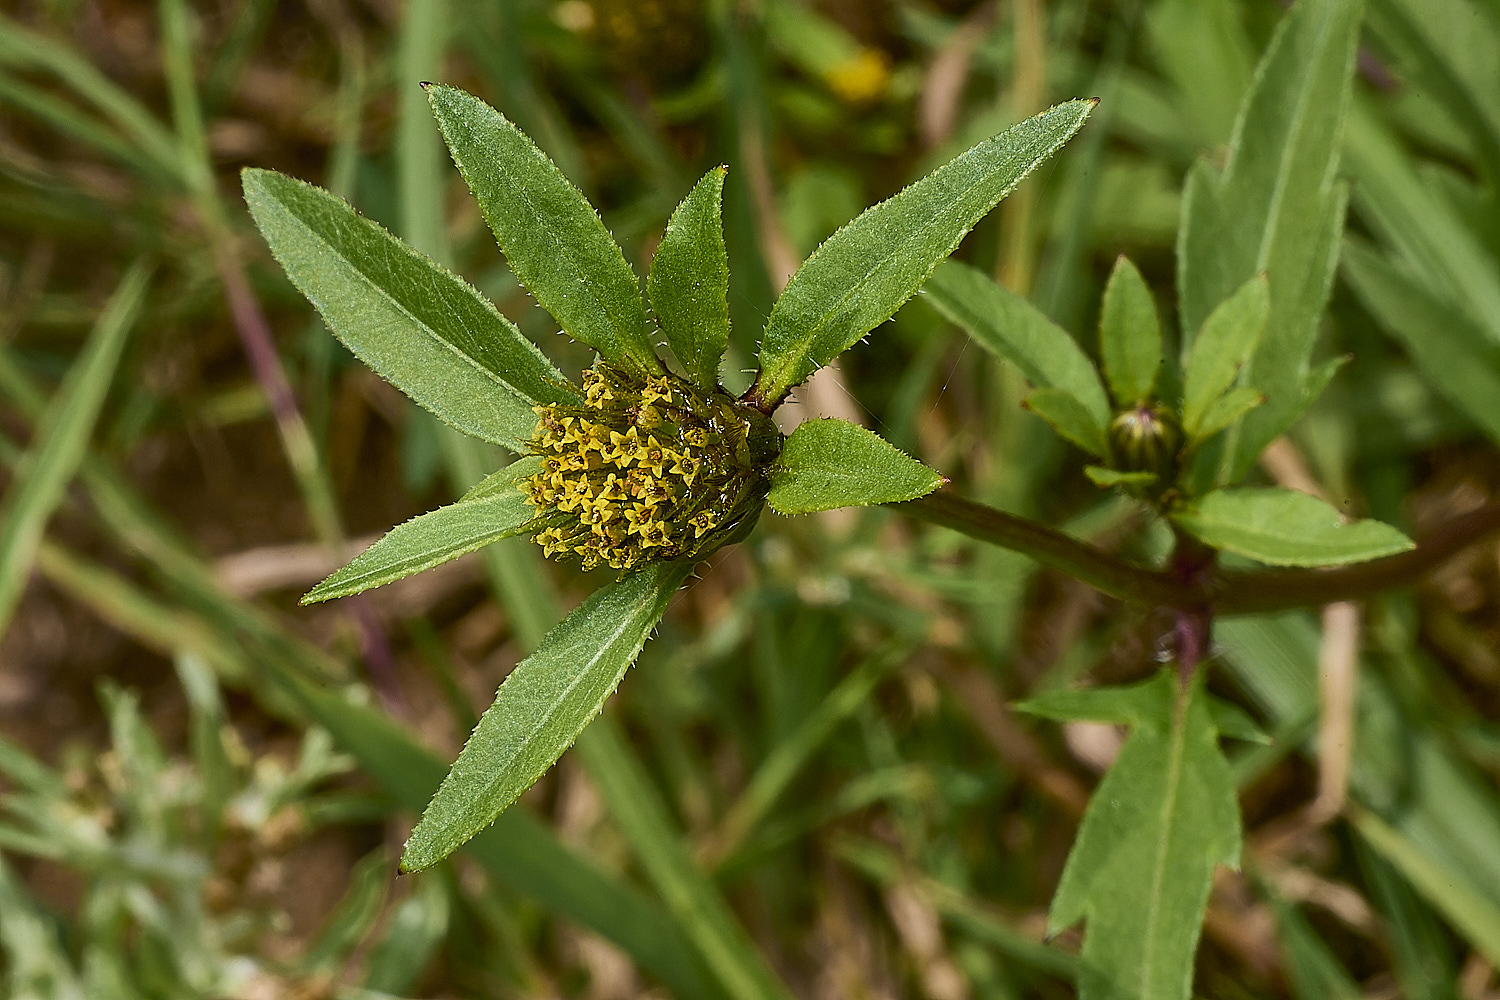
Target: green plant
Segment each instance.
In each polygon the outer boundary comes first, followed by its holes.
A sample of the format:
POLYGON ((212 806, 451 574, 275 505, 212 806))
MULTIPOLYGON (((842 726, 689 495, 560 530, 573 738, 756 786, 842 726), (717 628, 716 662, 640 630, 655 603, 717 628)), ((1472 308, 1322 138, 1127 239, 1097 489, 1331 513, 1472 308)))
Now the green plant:
MULTIPOLYGON (((1104 291, 1099 328, 1100 371, 1069 334, 1034 306, 975 269, 946 259, 969 229, 1035 166, 1080 128, 1092 105, 1065 103, 970 150, 834 234, 798 269, 770 313, 754 385, 738 399, 719 386, 719 365, 730 338, 726 254, 718 216, 725 171, 707 174, 674 212, 647 279, 654 320, 648 320, 634 275, 592 208, 516 127, 463 91, 432 85, 427 92, 451 151, 516 276, 571 336, 596 350, 599 361, 575 387, 475 291, 318 189, 262 170, 245 172, 246 199, 273 252, 337 335, 365 362, 455 428, 524 455, 449 506, 400 526, 306 596, 312 602, 359 593, 513 534, 533 534, 548 553, 622 571, 566 618, 508 678, 408 841, 402 864, 409 871, 435 863, 492 821, 548 768, 601 709, 696 561, 749 534, 764 504, 788 514, 881 503, 1040 560, 1115 596, 1169 610, 1173 668, 1135 686, 1044 695, 1019 707, 1046 718, 1127 725, 1131 735, 1091 802, 1051 908, 1052 930, 1088 921, 1078 976, 1083 997, 1186 997, 1215 864, 1239 865, 1241 832, 1232 773, 1219 739, 1269 740, 1244 713, 1204 689, 1215 616, 1305 607, 1372 593, 1413 578, 1500 521, 1490 505, 1419 547, 1390 524, 1354 519, 1307 493, 1246 483, 1260 454, 1319 398, 1345 359, 1311 363, 1343 232, 1346 190, 1336 178, 1360 13, 1357 2, 1305 0, 1284 17, 1245 98, 1223 170, 1201 160, 1190 174, 1178 238, 1179 350, 1169 352, 1152 291, 1132 262, 1121 256, 1104 291), (1158 569, 1123 560, 1035 523, 937 491, 944 478, 862 428, 834 420, 807 422, 783 441, 767 419, 792 389, 891 316, 925 281, 926 301, 1033 384, 1025 405, 1095 461, 1082 471, 1095 483, 1141 501, 1168 526, 1174 543, 1158 569), (677 364, 665 370, 652 345, 654 328, 677 364)), ((591 742, 586 755, 606 774, 613 755, 591 742)), ((1372 817, 1368 837, 1400 852, 1372 817)), ((616 795, 638 779, 622 771, 609 782, 616 795)))
MULTIPOLYGON (((599 206, 627 258, 638 263, 709 164, 734 163, 722 199, 734 325, 723 380, 736 391, 777 287, 814 246, 866 202, 1062 95, 1091 92, 1105 99, 1066 156, 979 226, 958 257, 841 368, 880 433, 955 482, 902 508, 828 520, 769 518, 676 604, 607 715, 580 733, 574 761, 464 847, 463 891, 421 993, 575 995, 586 972, 560 942, 588 927, 674 996, 774 997, 812 988, 813 971, 860 969, 841 996, 964 983, 977 999, 1084 992, 1177 991, 1209 863, 1231 856, 1226 785, 1246 801, 1243 875, 1219 870, 1192 990, 1206 998, 1472 994, 1500 955, 1493 560, 1478 546, 1425 573, 1495 526, 1500 229, 1496 229, 1498 17, 1487 0, 1369 0, 1349 107, 1338 98, 1360 12, 1336 0, 1291 6, 1274 0, 1144 0, 1143 4, 890 2, 879 28, 855 20, 861 4, 418 0, 391 8, 329 4, 50 1, 0 16, 0 387, 7 409, 0 459, 13 476, 0 518, 0 606, 14 608, 0 690, 0 725, 43 760, 89 724, 88 674, 169 670, 174 656, 200 656, 235 693, 226 710, 254 718, 247 694, 290 730, 320 724, 382 790, 359 827, 332 836, 370 843, 382 819, 422 809, 447 768, 416 741, 472 727, 465 672, 529 653, 563 612, 554 587, 594 586, 517 537, 484 549, 493 609, 461 571, 331 608, 281 615, 293 592, 228 593, 189 541, 343 552, 343 526, 382 527, 429 501, 444 461, 457 496, 497 465, 491 449, 381 395, 280 281, 235 253, 247 221, 229 191, 240 163, 274 161, 333 190, 481 288, 534 338, 547 331, 470 213, 445 220, 442 145, 417 79, 449 77, 493 98, 599 206), (1401 542, 1372 524, 1297 540, 1299 498, 1260 493, 1296 448, 1337 511, 1372 514, 1423 539, 1418 549, 1348 566, 1255 568, 1233 549, 1322 561, 1401 542), (1093 779, 1074 724, 1007 720, 1006 697, 1054 718, 1095 718, 1132 735, 1089 810, 1053 918, 1087 917, 1086 962, 1021 914, 1045 907, 1093 779), (126 637, 52 675, 28 643, 56 612, 106 621, 126 637), (1138 689, 1068 690, 1148 677, 1152 648, 1185 664, 1202 651, 1178 720, 1162 713, 1170 675, 1138 689), (1352 357, 1319 399, 1296 368, 1317 322, 1316 360, 1352 357), (582 786, 605 802, 592 839, 580 838, 567 806, 582 786), (1095 339, 1094 311, 1107 290, 1102 328, 1161 329, 1160 368, 1145 337, 1095 339), (217 500, 227 489, 287 515, 250 525, 217 500), (1261 306, 1269 314, 1254 356, 1215 397, 1261 306), (1286 421, 1300 395, 1308 411, 1261 460, 1256 439, 1286 421), (1338 226, 1333 166, 1352 179, 1347 231, 1338 226), (929 306, 939 305, 1007 361, 974 349, 929 306), (678 64, 665 68, 652 26, 671 22, 678 64), (941 930, 909 939, 911 913, 925 906, 941 930), (139 41, 158 17, 161 73, 139 41), (1168 869, 1152 895, 1153 833, 1168 869), (1261 105, 1235 130, 1236 107, 1254 90, 1261 105), (482 619, 494 629, 479 649, 463 638, 482 619), (233 363, 233 332, 243 335, 252 367, 233 363), (465 898, 494 920, 477 936, 465 898), (446 595, 438 606, 407 603, 426 587, 446 595), (1326 307, 1325 250, 1340 272, 1326 307), (296 482, 278 476, 277 430, 296 482), (1243 704, 1274 741, 1225 708, 1243 704), (1160 814, 1106 807, 1172 801, 1160 814), (69 677, 86 690, 68 721, 69 677), (980 304, 944 301, 945 281, 980 304), (235 462, 211 461, 222 434, 235 462)), ((13 993, 39 965, 150 965, 143 992, 222 993, 222 982, 173 978, 205 949, 187 920, 145 932, 48 907, 47 864, 12 860, 37 840, 3 845, 12 872, 0 932, 16 934, 0 965, 13 993)), ((172 685, 144 681, 142 708, 173 747, 172 685)), ((129 889, 188 911, 189 888, 128 873, 129 889)), ((509 508, 472 502, 455 530, 486 538, 509 508)), ((387 876, 374 856, 359 866, 347 915, 387 876)), ((16 830, 33 833, 30 794, 15 776, 16 830)), ((69 849, 54 863, 92 879, 96 857, 69 849)), ((356 957, 342 985, 400 992, 395 980, 362 978, 356 957)), ((556 365, 575 375, 583 349, 557 341, 556 365)), ((187 850, 209 867, 187 808, 187 850)), ((403 887, 446 889, 445 868, 403 887)), ((64 977, 30 992, 68 995, 64 977)))
POLYGON ((696 561, 749 532, 766 503, 786 515, 910 500, 935 490, 944 480, 865 429, 832 419, 804 424, 783 444, 769 417, 792 389, 895 313, 981 217, 1082 126, 1093 102, 1070 101, 986 141, 866 213, 825 242, 789 282, 767 321, 755 385, 738 401, 719 388, 719 365, 729 338, 726 253, 718 216, 725 170, 710 170, 674 214, 650 271, 648 285, 659 331, 683 371, 670 373, 658 359, 635 276, 593 208, 533 143, 499 113, 461 90, 429 84, 428 96, 452 154, 517 277, 573 338, 595 349, 600 360, 576 388, 474 289, 320 189, 274 173, 247 169, 243 182, 251 213, 289 275, 354 354, 453 427, 523 455, 451 505, 398 527, 307 595, 306 602, 345 596, 415 573, 509 535, 533 534, 548 554, 626 571, 572 612, 506 680, 406 845, 402 868, 414 871, 436 863, 494 820, 570 746, 617 685, 696 561))

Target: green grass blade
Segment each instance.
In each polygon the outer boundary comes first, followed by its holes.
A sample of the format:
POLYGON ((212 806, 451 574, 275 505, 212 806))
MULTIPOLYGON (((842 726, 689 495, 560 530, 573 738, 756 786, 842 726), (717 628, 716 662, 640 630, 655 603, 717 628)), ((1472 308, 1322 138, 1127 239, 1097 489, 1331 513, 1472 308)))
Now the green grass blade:
POLYGON ((661 370, 648 336, 643 303, 635 275, 593 207, 534 143, 498 112, 470 94, 449 86, 430 85, 427 93, 454 160, 478 202, 515 276, 572 337, 594 348, 609 364, 639 374, 653 374, 661 370))
POLYGON ((1272 899, 1272 906, 1277 919, 1280 949, 1294 1000, 1362 1000, 1365 994, 1316 931, 1296 909, 1279 899, 1272 899))
POLYGON ((541 459, 529 458, 514 462, 457 502, 419 516, 392 529, 344 567, 320 583, 302 598, 303 605, 355 594, 422 571, 495 542, 524 532, 537 513, 519 487, 521 479, 540 471, 541 459))
MULTIPOLYGON (((109 570, 45 543, 38 561, 51 583, 145 645, 169 654, 178 649, 193 650, 224 676, 258 680, 254 694, 275 715, 305 715, 330 732, 395 803, 408 810, 419 811, 442 779, 445 765, 383 714, 305 679, 311 666, 328 675, 335 667, 320 650, 279 634, 278 627, 255 608, 219 594, 210 570, 132 513, 122 498, 97 485, 94 494, 131 547, 155 560, 181 583, 183 592, 203 602, 208 613, 201 617, 183 609, 167 607, 109 570)), ((543 907, 595 931, 615 943, 680 996, 716 1000, 720 996, 687 940, 665 912, 560 844, 545 826, 523 810, 511 809, 464 847, 492 877, 537 901, 543 907)))
POLYGON ((369 852, 355 864, 349 875, 349 888, 330 914, 298 964, 305 971, 334 971, 373 927, 380 914, 387 893, 395 876, 382 845, 369 852))
MULTIPOLYGON (((1351 771, 1351 793, 1405 842, 1388 841, 1387 846, 1404 855, 1407 878, 1477 947, 1487 954, 1494 950, 1493 921, 1487 917, 1471 927, 1467 921, 1500 910, 1500 857, 1492 847, 1500 841, 1500 807, 1489 779, 1451 754, 1451 736, 1413 717, 1380 672, 1369 664, 1361 671, 1360 714, 1351 771), (1469 910, 1467 901, 1456 905, 1449 889, 1482 900, 1469 910), (1462 907, 1464 914, 1446 912, 1448 906, 1462 907), (1433 879, 1415 875, 1419 868, 1433 879)), ((1277 616, 1222 620, 1216 624, 1215 639, 1225 650, 1224 662, 1235 678, 1278 725, 1317 716, 1319 630, 1307 613, 1295 612, 1277 616)))
POLYGON ((682 836, 674 827, 659 796, 635 754, 608 716, 600 719, 580 735, 577 748, 605 798, 612 817, 631 844, 644 870, 727 994, 734 1000, 790 1000, 791 994, 770 969, 752 941, 705 874, 694 865, 682 836))
POLYGON ((1302 411, 1310 358, 1336 264, 1346 196, 1336 176, 1343 123, 1348 103, 1362 6, 1360 0, 1302 0, 1283 17, 1260 65, 1237 122, 1226 167, 1221 174, 1203 159, 1188 173, 1177 250, 1180 319, 1185 341, 1200 329, 1210 312, 1256 274, 1268 274, 1271 310, 1267 330, 1245 371, 1245 382, 1267 394, 1267 402, 1246 416, 1229 450, 1230 483, 1241 479, 1265 445, 1302 411))
POLYGON ((81 97, 93 104, 163 170, 181 178, 178 144, 172 134, 145 106, 99 71, 87 58, 73 48, 0 15, 0 65, 27 70, 42 70, 57 77, 81 97))
POLYGON ((1450 303, 1483 329, 1492 343, 1500 343, 1500 262, 1453 206, 1416 167, 1415 161, 1362 103, 1357 101, 1350 116, 1345 151, 1349 172, 1355 180, 1354 201, 1361 217, 1389 245, 1435 297, 1450 303))
POLYGON ((761 371, 754 392, 760 400, 772 403, 890 317, 956 248, 964 235, 1041 162, 1048 158, 1081 128, 1095 102, 1079 100, 1063 103, 977 145, 880 204, 870 208, 823 243, 798 270, 775 303, 760 348, 761 371))
POLYGON ((60 133, 90 146, 148 177, 163 177, 163 170, 158 162, 90 116, 81 112, 68 103, 39 88, 5 74, 0 74, 0 103, 10 104, 60 133))
POLYGON ((776 745, 756 769, 740 796, 726 812, 702 853, 711 864, 731 855, 769 811, 812 755, 844 720, 853 715, 866 700, 881 678, 900 659, 891 650, 871 657, 850 672, 790 734, 776 745))
POLYGON ((886 845, 845 836, 834 842, 834 852, 843 860, 882 885, 893 885, 909 878, 917 889, 946 920, 985 944, 1025 965, 1041 970, 1068 981, 1076 981, 1078 974, 1078 957, 1073 953, 1028 937, 1005 922, 981 902, 936 879, 904 872, 902 863, 886 845))
POLYGON ((827 418, 801 423, 785 441, 780 455, 770 470, 771 487, 767 503, 782 514, 800 514, 846 507, 903 502, 928 494, 946 482, 945 477, 903 453, 871 431, 842 420, 827 418))
MULTIPOLYGON (((667 914, 633 890, 603 874, 589 862, 561 845, 544 825, 523 809, 511 809, 501 814, 490 827, 468 842, 464 849, 496 879, 532 897, 543 906, 597 932, 619 945, 638 963, 684 997, 718 998, 688 941, 667 914)), ((286 687, 314 720, 328 730, 397 803, 407 810, 420 810, 444 776, 443 764, 387 718, 369 707, 359 706, 279 669, 275 680, 286 687)))
POLYGON ((730 328, 728 301, 729 272, 721 218, 722 197, 726 168, 717 166, 701 179, 674 212, 652 262, 647 282, 652 308, 669 347, 693 383, 705 391, 718 386, 719 365, 728 343, 730 328))
POLYGON ((989 352, 1014 364, 1033 385, 1067 391, 1082 404, 1102 437, 1111 417, 1110 405, 1095 367, 1071 335, 1026 301, 975 269, 952 260, 939 267, 923 288, 923 300, 964 330, 989 352))
POLYGON ((0 952, 5 958, 5 985, 14 997, 55 998, 59 1000, 83 1000, 86 995, 58 932, 56 922, 31 898, 20 879, 0 857, 0 952))
POLYGON ((248 169, 243 176, 246 200, 258 226, 291 279, 316 307, 334 334, 362 361, 440 418, 463 432, 520 451, 536 426, 535 402, 578 401, 562 375, 488 300, 460 278, 415 251, 329 193, 307 183, 269 171, 248 169))
POLYGON ((1500 109, 1490 77, 1495 52, 1500 51, 1500 27, 1493 16, 1479 15, 1467 0, 1370 0, 1365 26, 1378 51, 1390 58, 1398 77, 1431 96, 1470 137, 1478 167, 1491 188, 1500 180, 1500 109), (1454 40, 1462 35, 1465 42, 1455 45, 1454 40))
POLYGON ((436 863, 493 821, 557 760, 613 692, 692 567, 680 562, 654 565, 596 591, 551 631, 536 651, 510 673, 408 840, 400 863, 403 871, 417 871, 436 863))
POLYGON ((1159 318, 1151 291, 1135 266, 1126 256, 1120 255, 1105 290, 1100 316, 1100 350, 1104 371, 1118 407, 1123 409, 1153 398, 1162 358, 1162 338, 1159 318))
POLYGON ((1436 297, 1416 279, 1394 267, 1364 244, 1350 241, 1344 246, 1343 271, 1350 285, 1381 327, 1400 343, 1424 377, 1493 440, 1500 443, 1500 349, 1469 316, 1445 300, 1436 297))
POLYGON ((0 507, 0 633, 7 627, 19 600, 45 527, 85 454, 98 415, 114 377, 125 341, 139 314, 148 286, 150 269, 139 261, 126 272, 98 319, 88 341, 38 425, 33 449, 24 459, 0 507))
POLYGON ((394 62, 396 80, 398 117, 395 133, 394 150, 399 191, 399 233, 412 246, 447 267, 452 265, 444 207, 443 191, 447 176, 441 152, 441 139, 431 117, 422 83, 441 74, 451 25, 447 0, 415 0, 405 5, 399 31, 394 62))
POLYGON ((450 908, 448 890, 442 879, 429 877, 419 883, 396 908, 385 934, 372 950, 363 988, 395 996, 409 996, 426 967, 443 942, 449 926, 450 908))
POLYGON ((1354 814, 1354 823, 1361 836, 1382 856, 1394 866, 1492 963, 1500 964, 1500 905, 1459 873, 1440 865, 1416 843, 1373 813, 1360 808, 1354 814))
POLYGON ((1369 560, 1413 549, 1416 544, 1393 526, 1371 519, 1344 523, 1337 509, 1320 499, 1288 489, 1245 487, 1216 490, 1171 515, 1173 522, 1214 548, 1231 551, 1276 566, 1329 566, 1369 560))

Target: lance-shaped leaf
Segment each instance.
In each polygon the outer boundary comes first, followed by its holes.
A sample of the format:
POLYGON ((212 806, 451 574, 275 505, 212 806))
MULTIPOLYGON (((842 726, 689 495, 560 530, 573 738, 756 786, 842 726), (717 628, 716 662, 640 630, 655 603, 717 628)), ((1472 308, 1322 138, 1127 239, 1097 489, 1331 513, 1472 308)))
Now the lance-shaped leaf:
POLYGON ((782 514, 799 514, 845 507, 902 502, 928 494, 946 482, 945 477, 902 452, 871 431, 840 419, 828 418, 802 423, 786 440, 770 474, 771 486, 767 503, 782 514))
POLYGON ((1210 546, 1243 555, 1271 565, 1314 567, 1365 561, 1409 550, 1416 544, 1396 528, 1376 520, 1344 521, 1333 506, 1315 497, 1287 489, 1248 487, 1217 490, 1205 495, 1189 507, 1171 514, 1173 522, 1210 546))
POLYGON ((355 594, 430 568, 509 536, 523 533, 538 514, 519 487, 522 480, 540 471, 542 459, 530 457, 518 460, 483 481, 457 502, 416 517, 394 528, 349 563, 316 586, 302 598, 301 604, 309 604, 355 594))
POLYGON ((1181 324, 1187 337, 1199 329, 1211 311, 1257 273, 1268 274, 1271 318, 1246 370, 1246 383, 1264 391, 1268 402, 1246 416, 1229 461, 1229 480, 1239 480, 1265 445, 1302 412, 1313 345, 1336 265, 1347 190, 1336 178, 1342 127, 1347 109, 1361 13, 1361 0, 1301 0, 1282 20, 1260 64, 1235 129, 1227 164, 1222 174, 1203 159, 1190 171, 1183 201, 1177 256, 1181 324))
POLYGON ((1063 437, 1096 457, 1107 458, 1109 453, 1106 432, 1094 419, 1090 411, 1069 392, 1052 388, 1041 388, 1033 391, 1025 398, 1024 405, 1046 421, 1063 437))
POLYGON ((461 432, 520 451, 536 426, 535 403, 581 401, 562 375, 486 298, 457 276, 407 246, 371 220, 361 217, 346 202, 313 185, 270 171, 249 168, 242 174, 245 198, 258 227, 291 280, 316 307, 332 332, 362 361, 424 407, 461 432))
POLYGON ((1081 100, 1065 102, 977 145, 880 204, 870 208, 823 243, 795 273, 773 308, 760 350, 761 372, 753 393, 763 401, 774 402, 891 315, 920 287, 936 266, 956 248, 964 235, 1029 173, 1081 128, 1095 102, 1081 100))
POLYGON ((611 695, 665 611, 669 601, 693 567, 687 563, 658 563, 599 589, 549 632, 537 650, 510 672, 407 841, 401 860, 402 871, 417 871, 437 863, 491 823, 559 758, 611 695))
POLYGON ((1202 428, 1208 411, 1234 382, 1242 367, 1250 358, 1265 329, 1269 310, 1269 287, 1264 276, 1256 276, 1245 283, 1210 314, 1192 345, 1185 364, 1183 391, 1183 428, 1190 440, 1206 436, 1202 428))
POLYGON ((649 339, 643 303, 636 277, 594 208, 539 148, 499 112, 472 95, 450 86, 428 85, 428 97, 453 158, 478 203, 515 276, 572 337, 592 347, 611 365, 643 375, 661 370, 649 339))
POLYGON ((1122 409, 1152 398, 1162 357, 1162 339, 1159 319, 1151 292, 1135 265, 1122 254, 1118 259, 1105 290, 1100 316, 1100 348, 1104 371, 1117 405, 1122 409))
POLYGON ((948 261, 938 268, 923 288, 925 301, 934 306, 943 316, 969 333, 980 345, 993 354, 1016 365, 1027 380, 1038 387, 1058 389, 1070 394, 1085 408, 1102 436, 1110 420, 1110 406, 1096 369, 1072 337, 1031 303, 1007 290, 980 271, 956 261, 948 261))
POLYGON ((1237 866, 1240 852, 1240 823, 1228 766, 1218 746, 1217 732, 1199 675, 1181 692, 1174 671, 1165 669, 1152 680, 1118 692, 1067 692, 1075 704, 1050 706, 1033 703, 1031 710, 1054 708, 1046 714, 1128 724, 1133 728, 1119 755, 1091 799, 1050 909, 1049 926, 1052 933, 1086 919, 1079 987, 1081 1000, 1185 1000, 1189 995, 1196 945, 1216 863, 1237 866))
POLYGON ((675 210, 654 256, 648 279, 649 297, 661 331, 689 379, 705 392, 718 386, 719 364, 728 342, 730 327, 728 304, 728 264, 720 212, 726 168, 719 166, 708 172, 675 210))

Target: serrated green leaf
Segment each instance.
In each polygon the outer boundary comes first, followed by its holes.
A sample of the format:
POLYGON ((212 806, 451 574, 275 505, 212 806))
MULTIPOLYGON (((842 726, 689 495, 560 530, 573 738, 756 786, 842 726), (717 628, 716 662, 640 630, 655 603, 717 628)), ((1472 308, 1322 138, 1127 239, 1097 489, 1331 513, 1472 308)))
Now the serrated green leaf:
POLYGON ((1264 403, 1266 396, 1254 387, 1240 386, 1231 389, 1213 402, 1201 417, 1198 426, 1189 439, 1194 443, 1201 442, 1224 430, 1249 411, 1264 403))
POLYGON ((1045 420, 1063 437, 1096 457, 1107 458, 1109 453, 1105 428, 1097 423, 1087 407, 1068 391, 1052 388, 1040 388, 1032 391, 1025 399, 1025 406, 1045 420))
POLYGON ((420 572, 505 538, 525 532, 538 514, 519 487, 521 480, 541 470, 541 458, 528 457, 511 464, 479 484, 459 501, 417 517, 395 527, 349 563, 316 586, 301 599, 301 604, 310 604, 356 594, 420 572))
POLYGON ((243 172, 244 196, 257 225, 289 277, 318 310, 334 335, 367 365, 441 419, 465 433, 520 452, 536 426, 534 403, 581 401, 563 376, 491 303, 460 278, 408 247, 375 223, 358 215, 346 202, 317 187, 271 171, 250 169, 243 172))
POLYGON ((1500 352, 1480 328, 1461 311, 1429 293, 1415 279, 1395 268, 1362 244, 1349 241, 1344 250, 1343 266, 1347 281, 1383 329, 1400 342, 1422 375, 1496 442, 1500 440, 1500 352))
POLYGON ((1039 387, 1063 390, 1079 401, 1102 431, 1112 416, 1104 388, 1091 361, 1070 335, 1029 302, 1003 288, 986 275, 960 262, 950 261, 939 267, 923 287, 924 300, 951 322, 968 332, 979 344, 994 355, 1015 364, 1028 381, 1039 387))
POLYGON ((727 346, 730 329, 728 305, 728 263, 720 213, 726 168, 719 166, 708 172, 675 210, 654 256, 648 279, 651 304, 662 333, 691 382, 707 392, 718 385, 720 361, 727 346))
POLYGON ((1247 487, 1217 490, 1207 494, 1185 509, 1171 514, 1172 521, 1208 545, 1274 565, 1313 567, 1365 561, 1410 550, 1415 544, 1399 530, 1380 521, 1366 520, 1344 523, 1335 507, 1315 497, 1287 489, 1247 487))
POLYGON ((1147 488, 1155 484, 1158 478, 1157 474, 1152 472, 1130 472, 1094 465, 1087 465, 1084 470, 1085 474, 1092 482, 1101 487, 1119 486, 1129 488, 1147 488))
POLYGON ((85 455, 99 413, 114 379, 123 348, 141 310, 151 270, 139 261, 125 272, 95 323, 88 340, 69 370, 62 384, 39 421, 31 450, 23 457, 0 506, 0 633, 4 633, 19 603, 45 528, 85 455))
POLYGON ((1253 354, 1266 326, 1270 305, 1269 285, 1262 274, 1245 283, 1232 295, 1214 309, 1193 342, 1185 363, 1182 412, 1183 428, 1190 440, 1201 439, 1211 433, 1203 430, 1207 413, 1234 382, 1240 371, 1253 354))
POLYGON ((1182 693, 1173 669, 1145 683, 1126 690, 1112 707, 1094 691, 1094 700, 1119 717, 1129 714, 1133 732, 1092 797, 1051 906, 1049 928, 1054 932, 1086 919, 1078 995, 1085 1000, 1183 1000, 1189 996, 1195 950, 1216 864, 1237 865, 1240 851, 1240 823, 1227 763, 1220 751, 1200 673, 1182 693))
POLYGON ((1162 358, 1162 338, 1159 319, 1152 293, 1134 264, 1122 254, 1118 259, 1105 290, 1100 316, 1100 349, 1104 372, 1118 408, 1123 409, 1152 399, 1162 358))
POLYGON ((845 507, 902 502, 928 494, 946 482, 945 477, 908 456, 871 431, 842 420, 827 418, 802 423, 784 442, 780 456, 770 470, 771 486, 767 503, 782 514, 799 514, 845 507))
POLYGON ((440 861, 488 825, 552 766, 611 695, 692 567, 685 563, 658 563, 599 589, 547 634, 539 648, 511 671, 408 839, 401 860, 402 871, 418 871, 440 861))
POLYGON ((661 369, 649 339, 644 307, 636 277, 594 208, 539 148, 503 115, 472 95, 450 86, 428 85, 428 97, 453 158, 478 203, 513 273, 570 336, 594 348, 610 365, 639 374, 657 374, 661 369))
POLYGON ((1347 109, 1361 12, 1361 0, 1302 0, 1284 16, 1258 68, 1235 129, 1227 164, 1222 174, 1202 159, 1190 172, 1185 190, 1177 253, 1181 324, 1187 336, 1200 328, 1212 309, 1259 272, 1268 274, 1271 313, 1264 336, 1245 370, 1245 381, 1266 393, 1267 403, 1246 416, 1228 459, 1230 482, 1243 477, 1265 445, 1302 411, 1310 356, 1336 264, 1347 190, 1336 178, 1342 127, 1347 109))
POLYGON ((1079 131, 1095 103, 1091 101, 1067 101, 975 146, 886 201, 870 208, 823 243, 794 275, 772 309, 760 351, 761 371, 754 391, 760 399, 773 403, 897 311, 976 223, 1037 166, 1079 131))

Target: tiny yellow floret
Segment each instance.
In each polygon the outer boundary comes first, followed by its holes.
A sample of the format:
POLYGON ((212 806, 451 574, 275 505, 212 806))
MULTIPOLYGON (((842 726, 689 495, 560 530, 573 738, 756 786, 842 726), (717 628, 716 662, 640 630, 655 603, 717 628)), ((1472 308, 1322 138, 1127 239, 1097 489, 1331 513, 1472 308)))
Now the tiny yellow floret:
POLYGON ((601 364, 583 374, 583 406, 552 404, 535 407, 540 420, 531 451, 544 459, 543 469, 520 484, 545 527, 533 536, 549 558, 579 557, 585 570, 603 564, 626 572, 656 561, 701 558, 747 531, 758 515, 769 487, 765 471, 779 450, 780 436, 765 416, 720 392, 705 394, 669 374, 641 379, 601 364))

